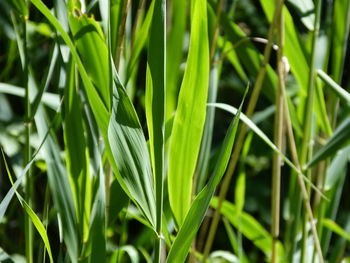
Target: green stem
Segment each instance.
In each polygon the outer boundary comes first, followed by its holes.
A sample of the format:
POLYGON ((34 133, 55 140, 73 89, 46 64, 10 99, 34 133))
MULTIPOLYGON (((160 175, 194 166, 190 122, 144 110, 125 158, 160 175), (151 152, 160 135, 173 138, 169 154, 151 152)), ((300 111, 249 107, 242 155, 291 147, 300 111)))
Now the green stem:
MULTIPOLYGON (((31 107, 30 102, 29 79, 29 68, 27 42, 27 18, 23 18, 24 20, 22 24, 23 26, 23 43, 24 57, 23 64, 25 92, 25 138, 24 161, 23 166, 26 166, 29 162, 31 158, 30 138, 31 128, 31 107)), ((25 245, 26 263, 33 263, 33 228, 32 223, 30 218, 26 213, 25 218, 25 245)), ((25 188, 25 199, 29 206, 33 208, 33 184, 31 170, 30 168, 27 174, 27 178, 25 188)))
MULTIPOLYGON (((243 125, 239 133, 238 137, 236 141, 236 145, 231 156, 231 160, 230 161, 220 189, 219 196, 219 200, 218 205, 215 212, 213 220, 210 226, 208 237, 205 246, 203 254, 203 263, 208 256, 211 249, 216 231, 220 218, 220 214, 223 202, 227 194, 231 179, 235 170, 239 157, 243 144, 245 136, 248 130, 247 126, 243 125)), ((245 113, 248 118, 252 116, 261 90, 271 52, 272 47, 273 43, 272 41, 274 30, 276 26, 277 20, 277 15, 282 7, 281 5, 276 7, 272 24, 271 24, 268 35, 268 42, 265 47, 264 54, 264 58, 261 66, 251 95, 246 113, 245 113)))
MULTIPOLYGON (((284 24, 283 9, 281 9, 279 15, 277 30, 278 47, 277 55, 278 85, 276 95, 276 107, 274 127, 274 143, 278 149, 282 149, 283 131, 283 114, 284 110, 283 105, 283 96, 282 92, 285 88, 285 70, 283 58, 284 46, 284 24)), ((278 262, 278 254, 277 247, 279 235, 280 219, 280 201, 281 179, 281 169, 282 159, 279 154, 275 153, 273 157, 273 163, 272 190, 272 223, 271 227, 272 243, 272 263, 278 262)), ((283 1, 276 0, 276 5, 280 5, 283 1)))
MULTIPOLYGON (((306 103, 306 108, 304 114, 304 123, 303 136, 301 145, 300 158, 300 162, 302 168, 306 162, 310 154, 310 145, 312 122, 312 117, 314 100, 315 88, 316 68, 315 70, 316 51, 317 41, 319 33, 321 12, 321 8, 322 0, 317 0, 315 4, 315 16, 314 29, 312 37, 312 46, 310 62, 310 66, 308 83, 308 87, 306 103)), ((301 259, 303 263, 304 261, 306 250, 306 246, 307 232, 304 227, 303 234, 301 254, 301 259)), ((310 170, 306 171, 306 172, 310 179, 310 170)), ((306 222, 306 214, 304 214, 304 222, 306 222)), ((291 251, 292 255, 295 251, 291 251)))

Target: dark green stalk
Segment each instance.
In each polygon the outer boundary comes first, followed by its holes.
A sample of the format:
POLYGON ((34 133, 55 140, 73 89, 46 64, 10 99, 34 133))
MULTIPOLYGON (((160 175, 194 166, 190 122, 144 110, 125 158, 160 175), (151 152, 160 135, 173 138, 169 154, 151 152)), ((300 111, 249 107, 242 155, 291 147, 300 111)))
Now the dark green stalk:
MULTIPOLYGON (((283 116, 284 109, 283 106, 283 96, 282 92, 285 88, 285 67, 283 59, 284 45, 284 23, 283 8, 280 10, 277 28, 278 49, 277 54, 277 60, 278 82, 277 90, 276 95, 276 107, 274 127, 274 143, 278 149, 282 149, 283 133, 283 123, 284 125, 283 116)), ((273 157, 272 194, 272 223, 271 227, 272 243, 272 263, 278 262, 278 254, 277 247, 279 235, 280 221, 280 202, 281 180, 281 169, 282 159, 279 154, 275 153, 273 157)), ((283 0, 276 0, 276 6, 280 5, 283 0)))
MULTIPOLYGON (((228 191, 229 185, 237 164, 239 157, 243 144, 245 136, 248 130, 247 126, 243 125, 239 133, 238 137, 236 141, 236 145, 232 153, 230 162, 223 180, 221 188, 219 194, 219 200, 217 208, 215 212, 213 220, 210 226, 209 232, 206 244, 204 249, 203 256, 203 263, 208 256, 211 249, 214 238, 216 231, 220 218, 220 214, 222 205, 228 191)), ((246 115, 248 118, 252 116, 261 90, 267 67, 270 56, 273 43, 272 40, 277 21, 277 15, 282 7, 281 5, 276 7, 272 24, 271 24, 268 35, 268 42, 266 46, 264 52, 264 58, 257 77, 247 108, 246 115)))

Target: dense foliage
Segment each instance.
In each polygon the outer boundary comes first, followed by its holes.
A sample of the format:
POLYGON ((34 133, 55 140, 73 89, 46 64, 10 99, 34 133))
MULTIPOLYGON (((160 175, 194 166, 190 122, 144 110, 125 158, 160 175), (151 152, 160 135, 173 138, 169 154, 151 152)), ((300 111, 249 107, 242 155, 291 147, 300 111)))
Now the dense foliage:
POLYGON ((2 151, 0 165, 0 262, 248 262, 349 262, 350 216, 348 167, 350 154, 350 91, 348 39, 350 26, 350 0, 262 0, 258 1, 214 0, 2 0, 0 5, 0 147, 2 151))

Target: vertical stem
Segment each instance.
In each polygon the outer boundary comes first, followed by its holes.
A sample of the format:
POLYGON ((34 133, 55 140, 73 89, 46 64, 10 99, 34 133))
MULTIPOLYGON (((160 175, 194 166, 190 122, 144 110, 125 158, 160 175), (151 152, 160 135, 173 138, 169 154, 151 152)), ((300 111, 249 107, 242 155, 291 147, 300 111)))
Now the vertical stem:
MULTIPOLYGON (((316 50, 316 46, 319 33, 321 12, 321 8, 322 0, 317 0, 315 4, 315 16, 314 29, 312 37, 312 46, 310 62, 310 66, 308 84, 306 107, 304 114, 304 122, 303 135, 300 154, 300 160, 301 168, 306 163, 309 156, 309 150, 311 137, 312 119, 313 106, 314 102, 315 84, 315 75, 316 71, 315 68, 316 50)), ((307 235, 305 227, 306 223, 306 214, 304 214, 304 218, 303 237, 302 241, 301 258, 302 262, 304 262, 306 250, 306 243, 307 235)), ((310 170, 306 171, 306 172, 310 180, 310 170)), ((295 253, 292 250, 291 253, 295 253)))
MULTIPOLYGON (((283 114, 284 110, 283 105, 283 95, 281 90, 285 88, 285 74, 283 58, 284 46, 284 26, 283 7, 278 15, 277 32, 278 45, 277 58, 278 81, 278 85, 276 95, 276 108, 274 126, 274 142, 278 149, 282 149, 283 127, 283 114)), ((275 153, 273 157, 273 161, 272 194, 272 223, 271 227, 272 241, 272 263, 278 262, 277 247, 279 235, 280 219, 280 199, 281 177, 281 167, 282 159, 279 154, 275 153)), ((276 0, 276 6, 280 5, 279 4, 280 0, 276 0)))
POLYGON ((214 59, 214 57, 216 48, 217 40, 219 36, 220 29, 219 27, 221 15, 223 5, 224 1, 223 0, 219 0, 218 5, 217 3, 216 17, 215 30, 211 44, 210 57, 211 63, 214 59))
MULTIPOLYGON (((314 218, 309 199, 309 195, 302 176, 299 172, 296 176, 297 176, 297 181, 301 190, 301 194, 303 198, 304 204, 311 228, 312 235, 315 243, 316 251, 319 257, 319 263, 324 263, 323 259, 322 252, 318 235, 314 220, 314 218)), ((296 144, 290 117, 287 101, 285 87, 281 90, 284 101, 284 112, 287 130, 289 145, 290 143, 290 148, 292 159, 298 169, 298 170, 302 170, 299 162, 296 144)), ((292 261, 292 256, 289 260, 292 261)))
POLYGON ((123 44, 125 36, 125 26, 128 12, 130 4, 130 0, 126 0, 124 1, 123 2, 123 7, 122 20, 119 27, 118 31, 118 35, 117 50, 115 60, 115 64, 117 71, 119 70, 119 66, 122 52, 123 48, 123 44))
MULTIPOLYGON (((232 153, 230 161, 220 189, 219 196, 219 200, 217 208, 216 208, 213 220, 210 226, 208 237, 205 246, 203 254, 203 263, 208 256, 211 249, 214 238, 216 231, 220 218, 220 214, 222 205, 228 191, 229 185, 237 164, 239 157, 243 144, 245 136, 248 130, 247 126, 243 125, 239 133, 238 137, 236 141, 236 145, 232 153)), ((283 6, 279 5, 275 9, 273 21, 270 27, 268 35, 268 42, 265 48, 264 53, 264 58, 261 66, 251 95, 246 113, 245 113, 248 118, 252 116, 262 87, 270 56, 273 43, 272 40, 275 27, 277 20, 277 15, 282 7, 283 6)))
MULTIPOLYGON (((25 94, 25 116, 24 120, 25 124, 25 138, 24 161, 23 166, 30 162, 31 156, 30 140, 31 126, 31 107, 30 102, 29 79, 29 68, 27 44, 27 19, 29 18, 24 17, 23 25, 23 44, 24 56, 23 63, 25 94)), ((27 263, 33 263, 33 228, 30 217, 25 213, 25 241, 26 259, 27 263)), ((29 169, 26 179, 25 192, 25 199, 29 206, 33 208, 33 185, 31 169, 29 169)))

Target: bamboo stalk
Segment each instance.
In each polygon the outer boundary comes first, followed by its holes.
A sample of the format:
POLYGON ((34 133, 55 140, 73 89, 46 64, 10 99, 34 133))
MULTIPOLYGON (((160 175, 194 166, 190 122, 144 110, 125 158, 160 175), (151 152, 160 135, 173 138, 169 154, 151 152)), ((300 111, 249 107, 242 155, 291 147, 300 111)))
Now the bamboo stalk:
MULTIPOLYGON (((283 116, 284 112, 283 103, 283 97, 282 90, 285 89, 285 72, 283 59, 284 45, 284 24, 283 9, 281 9, 279 15, 277 29, 277 40, 279 47, 277 51, 277 57, 278 85, 276 95, 276 108, 274 126, 274 143, 278 149, 282 149, 283 137, 283 116)), ((281 171, 282 159, 279 154, 275 153, 273 157, 273 163, 272 190, 271 200, 272 204, 272 223, 271 227, 272 243, 272 263, 278 262, 278 254, 277 247, 279 235, 280 221, 280 206, 281 176, 281 171)), ((276 0, 276 6, 281 4, 283 1, 276 0)))
MULTIPOLYGON (((306 108, 304 112, 304 117, 303 124, 304 122, 302 144, 301 142, 300 160, 301 168, 307 162, 308 158, 311 153, 309 148, 310 148, 312 121, 313 110, 315 91, 315 83, 316 71, 315 67, 316 55, 316 50, 317 40, 319 33, 320 24, 321 10, 322 0, 317 0, 315 4, 315 16, 314 29, 312 37, 312 46, 310 62, 310 66, 308 82, 308 86, 306 104, 306 108)), ((302 262, 304 262, 306 254, 306 245, 307 235, 306 224, 304 224, 302 241, 301 258, 302 262)), ((305 172, 311 180, 310 168, 305 172)), ((306 221, 306 214, 304 214, 303 220, 306 221)), ((297 227, 299 219, 298 221, 297 219, 295 228, 297 227)), ((291 253, 295 253, 292 250, 291 253)), ((310 193, 310 189, 308 192, 310 193)))
MULTIPOLYGON (((222 206, 224 200, 228 191, 229 185, 237 164, 239 157, 243 144, 245 136, 248 130, 247 126, 243 125, 239 133, 238 137, 236 141, 236 145, 232 153, 230 162, 223 180, 221 188, 219 194, 219 200, 217 208, 214 214, 213 220, 210 226, 208 237, 205 246, 203 254, 203 263, 208 256, 211 249, 214 238, 219 221, 220 217, 220 213, 222 206)), ((248 107, 245 114, 248 118, 252 116, 261 90, 267 67, 268 62, 270 58, 271 51, 273 44, 272 40, 274 32, 277 22, 277 15, 282 7, 282 5, 278 5, 275 10, 273 21, 270 27, 268 35, 268 42, 265 48, 264 53, 264 58, 257 77, 250 99, 248 103, 248 107)), ((285 1, 281 1, 281 3, 285 1)))

